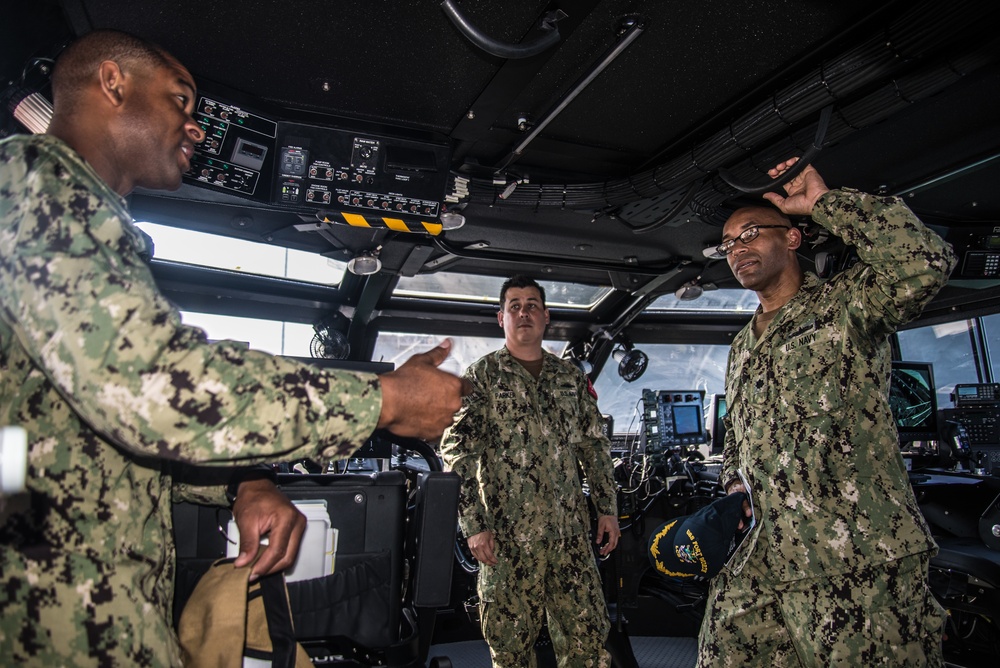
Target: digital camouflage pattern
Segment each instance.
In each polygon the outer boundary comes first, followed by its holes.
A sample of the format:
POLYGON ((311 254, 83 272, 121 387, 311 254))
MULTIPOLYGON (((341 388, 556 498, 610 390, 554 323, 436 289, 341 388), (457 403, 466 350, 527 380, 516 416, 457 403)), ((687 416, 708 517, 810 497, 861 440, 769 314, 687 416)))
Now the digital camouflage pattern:
POLYGON ((546 609, 563 612, 548 619, 548 630, 556 656, 561 658, 567 668, 611 668, 610 656, 603 648, 611 626, 597 568, 581 568, 581 564, 594 562, 592 542, 585 534, 564 539, 522 543, 507 540, 497 550, 498 566, 481 566, 492 571, 492 578, 507 585, 495 588, 491 600, 482 605, 482 631, 490 649, 493 668, 533 668, 537 665, 533 642, 546 620, 546 609), (569 574, 569 577, 553 578, 553 573, 569 574))
POLYGON ((563 538, 589 533, 590 520, 577 469, 578 461, 588 482, 591 499, 599 515, 617 515, 617 500, 608 440, 603 434, 596 400, 589 392, 586 377, 574 365, 543 350, 543 368, 537 380, 503 348, 482 358, 469 367, 464 376, 473 384, 473 392, 465 398, 455 421, 442 437, 441 454, 446 465, 464 480, 459 507, 461 528, 467 537, 489 529, 499 538, 521 542, 563 538))
POLYGON ((381 395, 376 375, 324 371, 225 343, 207 344, 203 331, 182 325, 177 311, 160 294, 140 254, 144 244, 123 202, 69 146, 51 136, 14 137, 0 143, 0 423, 24 426, 29 438, 28 492, 24 499, 11 498, 0 528, 0 653, 10 665, 178 666, 180 662, 176 639, 170 627, 174 564, 170 501, 225 502, 222 488, 182 485, 166 472, 172 463, 227 465, 347 456, 371 434, 380 415, 381 395))
POLYGON ((942 667, 941 642, 944 612, 925 585, 929 557, 923 553, 829 577, 804 579, 773 585, 759 564, 750 563, 737 575, 724 571, 713 582, 717 596, 713 604, 715 614, 706 617, 699 642, 699 668, 789 668, 802 666, 855 668, 942 667), (789 633, 787 629, 801 629, 805 633, 789 633))
MULTIPOLYGON (((446 467, 458 473, 463 481, 459 507, 461 528, 467 537, 488 530, 494 533, 498 560, 515 550, 531 550, 533 564, 517 564, 518 573, 508 572, 509 566, 494 568, 481 566, 478 585, 481 601, 493 603, 492 618, 499 621, 488 632, 493 635, 514 633, 518 610, 498 607, 500 589, 523 586, 512 581, 535 569, 539 571, 529 595, 536 606, 546 600, 545 592, 599 583, 590 600, 601 609, 582 611, 576 604, 547 610, 569 628, 573 616, 607 618, 593 552, 576 562, 576 569, 564 571, 541 570, 557 562, 558 555, 546 553, 545 545, 557 551, 561 541, 588 536, 590 528, 589 512, 577 468, 578 461, 588 483, 591 499, 599 515, 617 515, 617 500, 609 442, 603 434, 596 399, 590 394, 586 377, 570 363, 544 351, 542 369, 538 381, 513 358, 505 347, 478 360, 464 374, 475 388, 442 438, 441 451, 446 467), (571 574, 571 581, 560 580, 571 574)), ((603 647, 608 627, 603 625, 601 635, 592 639, 592 646, 603 647)))
POLYGON ((759 559, 773 555, 772 574, 775 581, 831 575, 868 563, 880 563, 935 548, 909 483, 888 401, 890 354, 888 336, 917 315, 945 283, 956 260, 950 246, 925 226, 899 200, 844 190, 827 193, 815 206, 813 219, 856 248, 860 262, 825 283, 809 272, 800 290, 780 311, 757 342, 749 325, 736 336, 730 352, 726 379, 730 426, 724 452, 723 481, 735 479, 737 467, 746 473, 760 517, 757 539, 745 541, 735 558, 736 569, 757 550, 759 559))
MULTIPOLYGON (((890 355, 888 338, 900 325, 915 318, 945 283, 956 261, 950 246, 920 222, 898 198, 879 197, 846 189, 827 192, 814 207, 812 219, 856 248, 860 262, 824 283, 808 272, 798 293, 782 308, 757 342, 749 325, 737 335, 730 352, 726 380, 729 411, 722 480, 731 482, 740 468, 748 478, 759 524, 731 561, 732 575, 712 582, 716 615, 726 595, 720 588, 746 585, 738 575, 749 561, 760 569, 762 580, 772 585, 810 578, 824 578, 937 550, 909 484, 888 402, 890 355)), ((710 622, 707 618, 702 630, 703 639, 710 622)))

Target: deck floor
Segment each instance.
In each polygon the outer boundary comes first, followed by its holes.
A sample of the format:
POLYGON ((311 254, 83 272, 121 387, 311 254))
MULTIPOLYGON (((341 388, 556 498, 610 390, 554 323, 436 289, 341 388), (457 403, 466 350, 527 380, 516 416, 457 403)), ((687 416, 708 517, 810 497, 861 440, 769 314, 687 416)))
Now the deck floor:
MULTIPOLYGON (((694 668, 697 656, 697 640, 693 638, 640 636, 630 638, 633 651, 638 664, 643 668, 694 668)), ((455 668, 492 668, 489 651, 484 640, 472 640, 432 646, 428 657, 447 657, 455 668)))

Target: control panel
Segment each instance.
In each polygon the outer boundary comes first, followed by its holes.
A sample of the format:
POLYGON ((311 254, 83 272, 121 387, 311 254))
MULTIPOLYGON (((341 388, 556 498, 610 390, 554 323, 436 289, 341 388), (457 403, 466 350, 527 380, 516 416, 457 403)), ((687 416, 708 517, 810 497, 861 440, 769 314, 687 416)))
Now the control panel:
POLYGON ((239 107, 204 96, 199 99, 194 115, 196 120, 205 134, 205 140, 196 147, 191 162, 191 168, 185 176, 186 180, 200 186, 231 192, 246 197, 253 197, 258 194, 258 188, 270 148, 274 143, 277 127, 275 122, 244 110, 239 107))
POLYGON ((945 422, 951 421, 960 424, 964 429, 971 448, 982 445, 995 445, 1000 446, 1000 406, 995 405, 969 408, 946 409, 942 411, 945 422))
POLYGON ((637 433, 618 433, 610 436, 611 449, 612 457, 626 456, 632 454, 639 444, 641 436, 637 433))
POLYGON ((704 405, 704 390, 666 390, 656 391, 644 389, 642 393, 643 411, 643 431, 647 451, 658 451, 673 447, 696 445, 708 442, 708 437, 704 425, 703 409, 704 405))
POLYGON ((985 475, 993 472, 1000 471, 1000 445, 982 446, 973 449, 972 453, 973 461, 973 470, 985 475))
POLYGON ((1000 383, 990 383, 988 384, 957 384, 954 391, 951 396, 953 402, 956 407, 981 406, 1000 406, 1000 383))
POLYGON ((274 204, 313 206, 332 211, 347 211, 379 217, 417 217, 432 221, 439 216, 447 178, 448 156, 445 147, 382 137, 370 136, 298 124, 282 123, 279 128, 278 171, 273 197, 274 204))
MULTIPOLYGON (((942 417, 946 423, 954 423, 960 426, 960 434, 967 442, 971 457, 971 465, 974 471, 986 474, 1000 470, 1000 403, 995 402, 942 410, 942 417)), ((961 386, 956 386, 956 390, 961 386)))
POLYGON ((954 278, 983 279, 1000 278, 1000 226, 995 226, 968 231, 964 231, 958 234, 950 233, 949 240, 953 245, 958 253, 960 261, 958 267, 953 275, 954 278))
POLYGON ((196 148, 184 180, 189 184, 280 208, 314 212, 322 220, 371 226, 375 223, 402 232, 437 219, 440 214, 448 177, 450 150, 447 144, 348 130, 338 127, 299 123, 274 116, 270 117, 216 96, 200 95, 194 115, 207 138, 196 148))

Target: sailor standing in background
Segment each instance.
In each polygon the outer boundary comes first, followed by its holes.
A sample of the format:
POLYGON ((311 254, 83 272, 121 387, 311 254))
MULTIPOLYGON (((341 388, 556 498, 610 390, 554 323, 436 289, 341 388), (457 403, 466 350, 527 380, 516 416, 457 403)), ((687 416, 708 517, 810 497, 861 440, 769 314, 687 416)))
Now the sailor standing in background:
POLYGON ((609 440, 603 435, 593 387, 578 368, 541 348, 549 316, 542 287, 527 276, 514 276, 501 287, 498 321, 505 335, 505 347, 487 355, 469 367, 465 375, 475 388, 442 440, 441 453, 446 466, 461 475, 460 523, 472 554, 481 563, 478 585, 482 609, 482 630, 490 649, 494 668, 524 668, 536 666, 534 643, 546 619, 559 666, 582 668, 610 667, 610 657, 604 647, 611 626, 589 533, 589 514, 577 466, 583 469, 598 516, 596 541, 603 556, 615 549, 620 536, 609 440))

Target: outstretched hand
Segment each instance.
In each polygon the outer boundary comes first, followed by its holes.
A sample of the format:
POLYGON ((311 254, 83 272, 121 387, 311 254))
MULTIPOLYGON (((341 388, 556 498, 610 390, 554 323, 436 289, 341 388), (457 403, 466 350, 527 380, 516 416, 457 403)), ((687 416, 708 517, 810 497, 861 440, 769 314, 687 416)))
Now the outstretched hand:
MULTIPOLYGON (((811 165, 807 165, 798 175, 783 186, 787 196, 784 197, 777 193, 769 192, 762 196, 785 214, 807 216, 811 215, 814 205, 829 189, 816 169, 811 165)), ((799 158, 794 157, 777 165, 767 172, 772 178, 777 178, 798 162, 799 158)))
POLYGON ((435 440, 453 423, 455 414, 461 407, 462 397, 471 392, 471 384, 467 381, 437 368, 448 356, 453 342, 447 338, 441 345, 427 352, 414 355, 393 371, 380 375, 382 390, 382 408, 377 427, 387 429, 398 436, 418 438, 424 440, 435 440))
POLYGON ((247 480, 238 485, 236 499, 232 510, 240 535, 239 555, 233 564, 238 568, 253 563, 251 580, 286 569, 294 563, 307 522, 305 517, 292 503, 269 479, 247 480), (266 534, 268 538, 268 546, 261 547, 260 540, 266 534))

